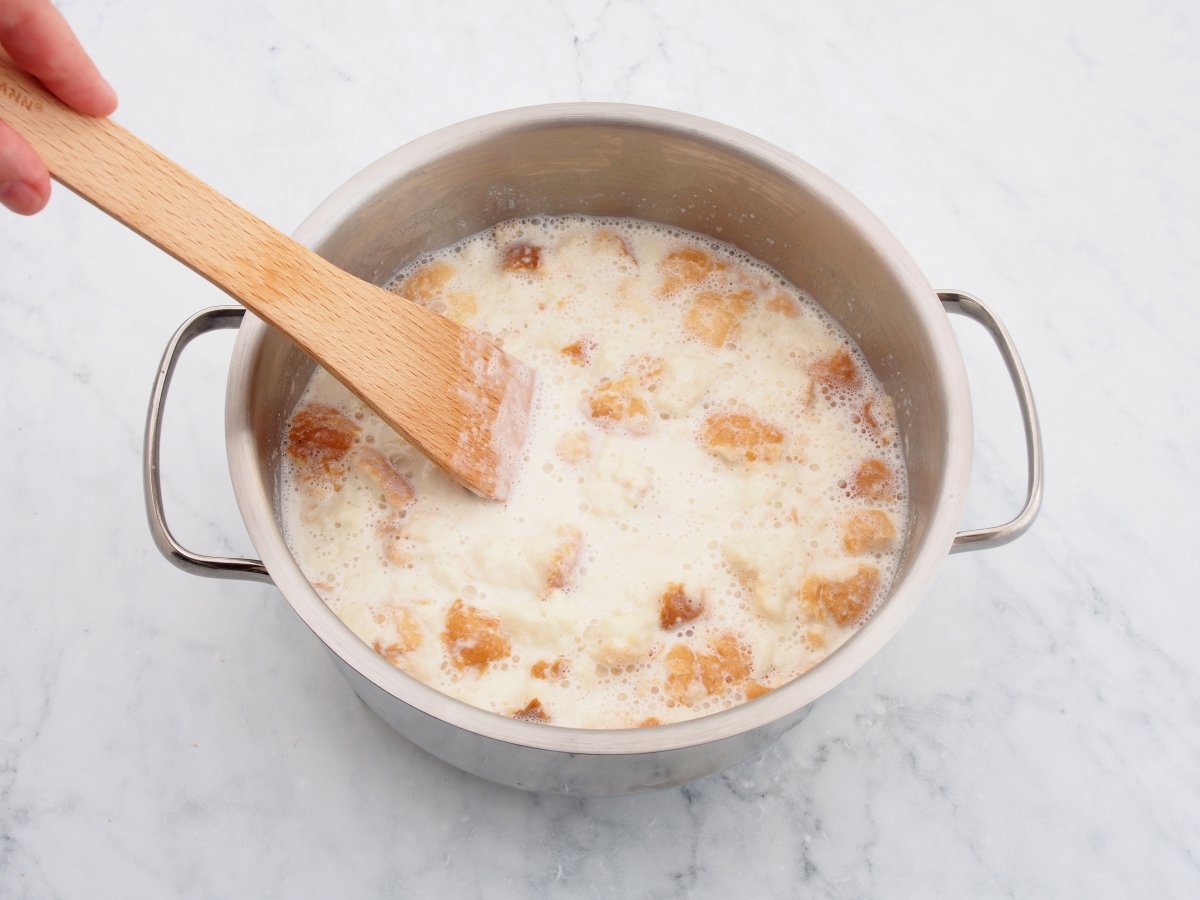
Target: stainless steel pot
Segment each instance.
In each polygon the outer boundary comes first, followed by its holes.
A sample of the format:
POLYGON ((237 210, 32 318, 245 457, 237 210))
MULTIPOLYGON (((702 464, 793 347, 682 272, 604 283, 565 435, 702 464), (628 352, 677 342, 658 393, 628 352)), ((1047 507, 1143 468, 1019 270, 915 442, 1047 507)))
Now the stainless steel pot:
POLYGON ((329 652, 364 703, 412 742, 457 767, 495 781, 534 791, 611 795, 679 783, 713 773, 759 750, 804 718, 811 703, 858 669, 892 637, 917 605, 948 552, 1003 544, 1028 529, 1040 505, 1042 473, 1040 440, 1033 400, 1015 349, 1000 323, 969 294, 934 292, 898 243, 864 207, 830 179, 786 152, 728 127, 674 112, 609 104, 566 104, 500 112, 441 130, 389 154, 338 189, 301 226, 295 236, 358 277, 382 284, 409 260, 514 216, 569 213, 633 217, 668 223, 728 240, 768 263, 815 297, 856 340, 895 401, 908 465, 911 510, 903 563, 887 600, 848 642, 807 674, 751 703, 692 721, 647 729, 591 730, 561 728, 508 719, 449 698, 393 667, 352 634, 326 607, 302 574, 282 538, 279 510, 280 445, 284 423, 314 366, 294 345, 238 307, 204 311, 185 323, 168 346, 153 394, 146 436, 145 472, 148 510, 156 544, 172 563, 199 575, 272 581, 329 652), (225 437, 236 500, 261 561, 217 558, 191 553, 173 539, 163 518, 158 467, 159 423, 171 374, 182 347, 200 333, 223 327, 239 327, 227 387, 225 437), (968 315, 989 329, 1008 365, 1024 416, 1029 469, 1028 498, 1020 515, 1005 526, 957 533, 968 484, 972 451, 972 422, 966 375, 946 311, 968 315))

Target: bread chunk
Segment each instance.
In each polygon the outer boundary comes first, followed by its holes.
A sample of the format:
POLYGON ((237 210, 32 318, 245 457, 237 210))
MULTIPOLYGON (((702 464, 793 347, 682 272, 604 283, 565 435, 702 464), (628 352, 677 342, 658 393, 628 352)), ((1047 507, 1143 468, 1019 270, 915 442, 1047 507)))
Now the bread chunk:
POLYGON ((517 711, 512 714, 513 718, 526 721, 541 723, 549 723, 551 720, 548 713, 538 698, 534 697, 523 709, 517 711))
POLYGON ((877 509, 856 510, 847 517, 843 532, 843 545, 848 554, 861 555, 884 552, 890 548, 897 535, 897 530, 890 517, 885 511, 877 509))
POLYGON ((855 471, 849 484, 849 496, 877 502, 888 502, 897 499, 897 490, 894 473, 884 461, 876 458, 870 458, 862 462, 855 471))
POLYGON ((395 292, 415 302, 428 305, 438 299, 441 292, 457 270, 452 265, 444 261, 434 261, 418 269, 396 287, 395 292))
POLYGON ((543 659, 533 664, 530 670, 532 677, 544 680, 561 680, 569 674, 571 663, 566 657, 558 657, 552 662, 543 659))
POLYGON ((751 656, 749 650, 731 633, 724 633, 713 642, 713 654, 698 654, 701 678, 707 694, 715 694, 722 693, 730 687, 746 680, 751 670, 751 656))
POLYGON ((447 295, 445 301, 445 310, 444 315, 451 320, 461 325, 465 325, 473 319, 479 310, 475 295, 470 292, 452 292, 447 295))
POLYGON ((649 432, 653 425, 653 413, 640 378, 632 373, 613 379, 604 379, 587 397, 587 410, 592 419, 606 427, 617 428, 632 434, 644 434, 649 432))
POLYGON ((684 317, 684 328, 692 336, 713 348, 724 347, 738 330, 742 318, 749 307, 752 295, 749 290, 742 289, 728 292, 702 291, 696 294, 684 317))
POLYGON ((816 383, 828 390, 836 390, 847 391, 857 389, 860 383, 860 379, 857 366, 851 354, 840 347, 830 355, 819 358, 809 366, 809 373, 816 383))
POLYGON ((442 640, 453 665, 460 670, 472 668, 482 673, 494 662, 508 656, 511 649, 510 642, 498 619, 473 606, 466 604, 458 597, 447 612, 442 640))
POLYGON ((421 267, 393 288, 393 292, 424 306, 433 308, 459 324, 465 324, 477 314, 478 308, 475 295, 467 291, 448 291, 447 286, 458 270, 448 262, 438 260, 421 267))
POLYGON ((321 479, 336 482, 344 477, 348 469, 346 457, 353 446, 361 429, 355 422, 334 407, 312 403, 294 414, 288 431, 286 445, 286 453, 299 464, 297 474, 300 480, 309 482, 321 479))
POLYGON ((669 699, 677 703, 689 704, 692 684, 696 676, 696 657, 689 647, 680 642, 671 647, 664 659, 666 675, 664 690, 669 699))
POLYGON ((505 249, 501 264, 502 269, 508 272, 531 272, 539 269, 542 263, 543 248, 534 244, 523 242, 519 242, 510 245, 505 249))
POLYGON ((751 656, 749 650, 730 632, 719 636, 711 645, 712 653, 694 653, 686 644, 676 643, 667 653, 663 663, 667 674, 664 686, 667 696, 678 703, 689 704, 704 695, 720 694, 747 679, 751 671, 751 656))
POLYGON ((777 290, 764 304, 767 309, 780 314, 787 318, 796 318, 799 313, 799 307, 796 301, 789 295, 777 290))
POLYGON ((706 419, 699 438, 702 446, 711 453, 730 462, 756 462, 775 463, 781 456, 784 437, 781 431, 769 423, 747 413, 713 413, 706 419))
POLYGON ((558 529, 561 541, 552 553, 547 571, 545 585, 547 594, 553 590, 566 588, 571 582, 575 573, 582 544, 582 532, 577 526, 565 525, 558 529))
POLYGON ((863 403, 860 417, 865 433, 877 440, 884 447, 890 446, 895 438, 895 416, 894 405, 889 397, 885 395, 879 401, 877 410, 875 397, 867 397, 863 403))
POLYGON ((659 270, 664 277, 658 292, 664 296, 673 294, 684 288, 698 284, 712 274, 726 270, 728 265, 715 259, 712 255, 701 249, 693 247, 687 247, 669 252, 660 265, 659 270))
POLYGON ((596 347, 596 342, 589 338, 583 337, 562 348, 559 353, 577 365, 583 366, 590 362, 592 354, 596 347))
POLYGON ((701 597, 688 595, 682 583, 670 583, 660 598, 660 610, 659 619, 660 627, 664 630, 670 630, 684 623, 694 620, 704 612, 704 603, 701 597))
POLYGON ((770 692, 774 689, 762 684, 754 680, 750 680, 746 682, 743 690, 746 701, 753 700, 770 692))
POLYGON ((387 504, 392 511, 401 514, 405 512, 415 499, 415 491, 410 482, 396 470, 388 459, 377 449, 370 447, 361 447, 357 451, 353 460, 360 470, 367 474, 372 481, 378 485, 387 504))
POLYGON ((401 657, 421 646, 423 638, 420 628, 411 614, 406 608, 390 603, 385 609, 376 614, 375 620, 387 632, 384 638, 373 641, 373 649, 394 665, 398 665, 401 657))
POLYGON ((881 581, 879 569, 862 563, 852 575, 843 579, 832 579, 817 575, 811 575, 806 578, 801 591, 802 602, 809 616, 815 619, 835 623, 843 628, 859 621, 875 600, 881 581))
POLYGON ((563 435, 559 440, 556 446, 556 451, 559 457, 570 463, 579 463, 591 458, 591 441, 586 431, 574 431, 563 435))
POLYGON ((637 262, 631 249, 623 237, 615 230, 608 228, 602 228, 595 232, 592 239, 592 246, 597 252, 615 254, 624 258, 636 266, 637 262))

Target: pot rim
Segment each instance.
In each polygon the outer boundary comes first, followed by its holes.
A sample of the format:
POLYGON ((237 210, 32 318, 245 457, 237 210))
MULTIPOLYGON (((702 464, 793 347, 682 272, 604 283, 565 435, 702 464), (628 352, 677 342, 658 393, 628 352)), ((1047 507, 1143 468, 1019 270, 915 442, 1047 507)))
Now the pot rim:
POLYGON ((226 448, 235 497, 252 541, 279 591, 313 632, 344 663, 396 699, 443 722, 497 741, 550 751, 604 755, 661 753, 731 738, 785 719, 833 689, 871 659, 896 633, 921 600, 950 549, 965 503, 971 463, 972 417, 964 363, 951 327, 934 291, 900 243, 864 205, 832 179, 794 155, 738 129, 682 112, 616 103, 575 102, 524 107, 488 114, 439 129, 389 153, 336 188, 295 230, 294 238, 313 247, 346 221, 366 201, 401 174, 414 170, 465 144, 523 129, 586 123, 658 129, 696 137, 751 158, 818 192, 878 253, 913 299, 913 310, 921 329, 932 337, 933 365, 946 393, 949 452, 940 495, 926 524, 923 542, 909 555, 907 571, 880 608, 841 646, 806 674, 754 700, 691 720, 649 728, 601 729, 570 728, 515 720, 446 695, 393 666, 350 631, 322 601, 290 554, 263 483, 253 477, 256 456, 245 395, 254 358, 272 330, 249 313, 237 335, 226 392, 226 448))

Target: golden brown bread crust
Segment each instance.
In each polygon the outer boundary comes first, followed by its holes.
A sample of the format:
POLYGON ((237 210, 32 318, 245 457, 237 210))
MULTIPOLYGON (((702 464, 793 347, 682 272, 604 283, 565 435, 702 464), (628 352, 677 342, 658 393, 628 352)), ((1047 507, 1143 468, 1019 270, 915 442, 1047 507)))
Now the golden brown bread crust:
POLYGON ((851 355, 845 349, 839 348, 830 355, 819 358, 810 365, 808 371, 816 383, 826 390, 848 391, 857 389, 861 383, 858 369, 851 355))
POLYGON ((512 718, 521 720, 546 724, 551 723, 551 718, 548 712, 542 704, 539 699, 535 697, 522 709, 512 713, 512 718))
POLYGON ((536 270, 541 266, 543 248, 537 245, 525 242, 518 242, 508 246, 505 250, 501 263, 501 268, 507 272, 531 272, 536 270))
POLYGON ((876 509, 855 510, 846 519, 843 530, 843 547, 850 555, 863 555, 883 552, 889 549, 897 536, 897 530, 890 516, 882 510, 876 509))
POLYGON ((671 630, 682 624, 694 620, 704 612, 704 603, 701 597, 688 595, 682 583, 669 583, 660 598, 659 621, 662 630, 671 630))
POLYGON ((758 462, 773 463, 778 461, 782 454, 784 438, 783 432, 771 424, 750 414, 723 412, 710 415, 705 421, 699 436, 700 443, 708 452, 730 462, 758 462))
POLYGON ((712 255, 701 249, 692 247, 686 247, 669 252, 660 265, 659 270, 664 277, 659 290, 661 296, 668 296, 677 292, 683 288, 696 285, 713 274, 725 271, 729 266, 724 262, 714 259, 712 255))
POLYGON ((882 460, 875 458, 869 458, 860 463, 853 474, 849 483, 849 493, 851 497, 860 498, 877 502, 889 502, 897 499, 896 478, 891 468, 882 460))
POLYGON ((737 332, 742 317, 749 308, 753 293, 746 289, 726 292, 701 291, 696 294, 683 319, 684 329, 688 334, 712 348, 724 347, 737 332))
POLYGON ((311 404, 295 412, 289 426, 286 441, 286 454, 298 464, 297 475, 301 481, 325 480, 334 485, 344 477, 348 467, 346 458, 357 439, 361 427, 343 413, 333 407, 320 404, 311 404))
POLYGON ((801 600, 811 618, 836 624, 845 627, 857 623, 872 605, 880 587, 881 580, 879 568, 861 563, 851 576, 841 579, 834 579, 812 574, 805 581, 801 590, 801 600))
POLYGON ((511 650, 510 642, 501 625, 499 619, 465 603, 459 597, 447 612, 442 640, 453 665, 460 670, 472 668, 482 673, 493 662, 507 657, 511 650))
POLYGON ((362 447, 356 453, 354 458, 355 464, 377 484, 386 502, 393 512, 403 514, 415 499, 416 495, 412 484, 398 472, 387 458, 376 449, 369 447, 362 447))
POLYGON ((546 594, 553 590, 568 588, 576 570, 583 539, 582 533, 578 527, 569 524, 558 529, 564 538, 552 554, 546 577, 546 594))

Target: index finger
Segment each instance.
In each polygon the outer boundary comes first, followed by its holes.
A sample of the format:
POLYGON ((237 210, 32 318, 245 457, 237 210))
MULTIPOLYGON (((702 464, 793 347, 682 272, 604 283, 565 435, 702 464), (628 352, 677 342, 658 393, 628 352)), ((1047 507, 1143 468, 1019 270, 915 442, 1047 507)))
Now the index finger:
POLYGON ((53 93, 70 106, 86 114, 101 116, 110 114, 116 107, 117 100, 115 92, 102 77, 61 14, 48 0, 0 0, 0 43, 17 65, 36 77, 53 93))

